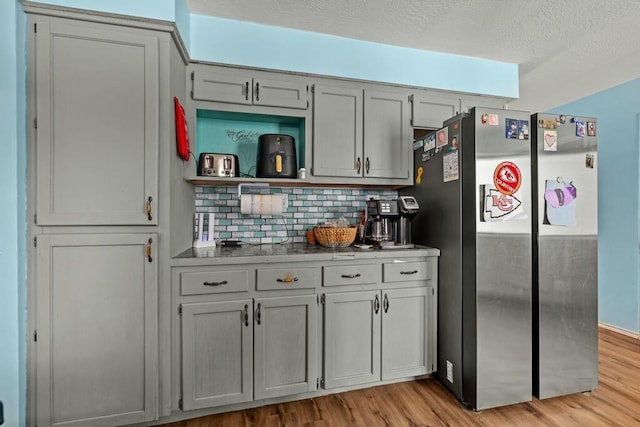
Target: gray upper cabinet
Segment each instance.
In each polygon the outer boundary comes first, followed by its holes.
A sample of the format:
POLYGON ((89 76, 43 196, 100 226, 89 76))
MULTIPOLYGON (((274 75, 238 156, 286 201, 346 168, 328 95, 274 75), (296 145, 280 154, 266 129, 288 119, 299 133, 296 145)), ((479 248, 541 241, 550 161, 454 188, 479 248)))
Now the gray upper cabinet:
POLYGON ((157 261, 150 262, 146 255, 148 244, 154 257, 157 252, 157 234, 111 234, 77 235, 47 235, 39 236, 37 242, 37 338, 35 356, 37 373, 36 382, 36 422, 38 426, 98 426, 138 423, 155 419, 157 392, 158 321, 157 302, 157 261))
POLYGON ((252 386, 253 382, 253 300, 247 300, 182 304, 182 374, 183 410, 189 410, 251 401, 253 396, 252 386))
POLYGON ((363 91, 359 89, 342 88, 314 85, 313 121, 313 175, 318 176, 343 177, 361 177, 363 169, 363 91))
POLYGON ((313 175, 319 177, 408 179, 410 172, 409 164, 411 136, 409 134, 409 108, 407 95, 388 92, 378 92, 360 89, 314 85, 313 134, 313 175))
POLYGON ((432 372, 434 367, 434 354, 432 350, 435 346, 435 325, 433 311, 433 287, 419 287, 401 289, 383 290, 382 303, 382 380, 387 380, 422 375, 432 372))
POLYGON ((36 147, 37 225, 130 225, 157 224, 159 116, 159 39, 150 32, 107 25, 52 20, 37 22, 35 58, 36 112, 36 147))
POLYGON ((324 388, 332 388, 373 382, 380 380, 381 307, 380 292, 376 290, 340 293, 329 293, 325 294, 324 319, 324 388))
POLYGON ((430 95, 418 95, 414 94, 412 97, 412 117, 411 121, 413 127, 437 129, 442 127, 444 121, 456 115, 460 110, 460 100, 459 96, 454 94, 450 95, 440 94, 430 95))
POLYGON ((461 99, 461 112, 466 112, 470 109, 474 107, 480 107, 502 109, 508 101, 504 99, 500 98, 495 98, 483 96, 466 96, 461 99))
POLYGON ((240 104, 301 109, 308 109, 308 84, 292 80, 267 78, 259 74, 253 76, 245 72, 235 73, 197 70, 192 73, 193 83, 192 96, 194 100, 211 101, 240 104))
POLYGON ((408 144, 412 138, 408 134, 409 112, 409 101, 407 95, 381 92, 365 91, 364 93, 364 176, 375 178, 392 178, 405 179, 409 178, 409 158, 411 150, 408 144))
POLYGON ((260 399, 276 397, 315 391, 317 386, 317 300, 315 295, 255 299, 254 334, 254 399, 260 399))

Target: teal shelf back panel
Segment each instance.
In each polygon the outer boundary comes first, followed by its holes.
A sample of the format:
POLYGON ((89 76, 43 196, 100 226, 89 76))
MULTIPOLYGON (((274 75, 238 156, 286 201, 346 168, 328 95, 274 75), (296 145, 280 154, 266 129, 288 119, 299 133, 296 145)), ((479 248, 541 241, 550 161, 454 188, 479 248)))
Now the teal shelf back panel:
POLYGON ((283 117, 279 116, 224 112, 205 110, 198 110, 196 126, 196 157, 199 158, 200 153, 215 153, 234 154, 238 156, 240 173, 248 175, 255 176, 258 137, 263 134, 283 134, 292 136, 296 143, 296 151, 298 168, 304 167, 305 149, 304 137, 305 133, 305 120, 301 118, 283 117))

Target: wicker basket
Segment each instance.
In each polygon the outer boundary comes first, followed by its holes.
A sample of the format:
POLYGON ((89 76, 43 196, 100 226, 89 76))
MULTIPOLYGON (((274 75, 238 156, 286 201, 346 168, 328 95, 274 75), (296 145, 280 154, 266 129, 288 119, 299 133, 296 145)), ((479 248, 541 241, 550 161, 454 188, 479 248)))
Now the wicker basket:
POLYGON ((314 230, 317 241, 323 246, 328 247, 346 247, 352 244, 356 237, 357 227, 315 227, 314 230))

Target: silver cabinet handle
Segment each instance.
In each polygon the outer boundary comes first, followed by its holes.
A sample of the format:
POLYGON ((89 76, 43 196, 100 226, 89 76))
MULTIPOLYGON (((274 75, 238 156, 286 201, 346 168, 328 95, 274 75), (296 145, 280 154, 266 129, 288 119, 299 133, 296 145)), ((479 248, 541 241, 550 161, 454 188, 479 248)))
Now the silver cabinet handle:
POLYGON ((248 309, 248 305, 245 305, 244 308, 243 317, 245 326, 249 326, 249 320, 248 309))
POLYGON ((388 296, 389 295, 385 294, 383 304, 384 312, 387 313, 389 309, 389 301, 388 296))
POLYGON ((374 310, 375 314, 378 314, 380 307, 380 303, 378 295, 375 296, 374 305, 374 310))
POLYGON ((346 278, 350 279, 362 277, 361 276, 358 272, 357 274, 345 274, 341 275, 342 278, 346 278))
POLYGON ((410 271, 401 271, 400 274, 405 275, 410 275, 415 274, 419 271, 417 270, 414 270, 410 271))
POLYGON ((249 81, 245 82, 245 100, 248 101, 249 99, 249 81))
POLYGON ((228 282, 225 280, 218 282, 203 282, 203 285, 206 286, 217 286, 226 285, 228 282))
POLYGON ((256 322, 259 326, 261 323, 261 303, 258 303, 256 311, 256 322))

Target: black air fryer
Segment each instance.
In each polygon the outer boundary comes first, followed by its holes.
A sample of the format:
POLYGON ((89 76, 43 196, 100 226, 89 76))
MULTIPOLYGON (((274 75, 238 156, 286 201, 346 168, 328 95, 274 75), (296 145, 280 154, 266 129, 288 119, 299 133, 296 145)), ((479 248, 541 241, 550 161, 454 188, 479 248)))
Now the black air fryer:
POLYGON ((256 172, 256 177, 261 178, 297 178, 297 158, 294 138, 288 135, 278 134, 264 134, 259 137, 258 144, 256 172))

